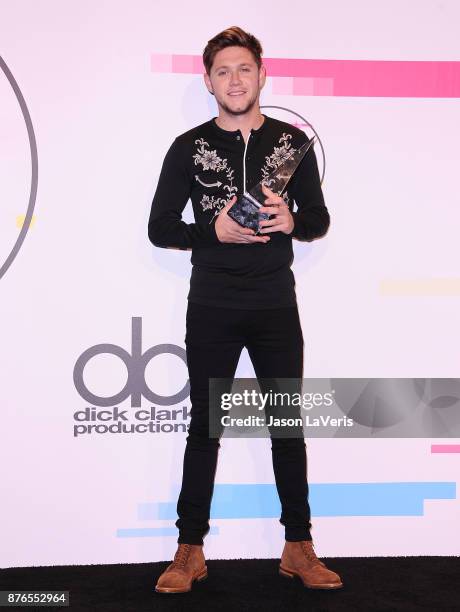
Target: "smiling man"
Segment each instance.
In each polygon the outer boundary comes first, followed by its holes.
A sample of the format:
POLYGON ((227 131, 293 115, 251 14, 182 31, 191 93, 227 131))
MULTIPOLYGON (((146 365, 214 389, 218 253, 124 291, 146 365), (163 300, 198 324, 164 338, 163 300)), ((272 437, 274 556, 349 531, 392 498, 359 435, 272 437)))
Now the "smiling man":
MULTIPOLYGON (((237 27, 231 27, 212 38, 204 49, 205 85, 217 102, 218 116, 177 137, 166 154, 152 205, 148 229, 149 238, 155 246, 192 249, 192 270, 188 300, 185 338, 190 385, 191 417, 184 455, 182 485, 177 506, 178 547, 173 561, 157 580, 156 591, 162 593, 190 592, 194 581, 206 578, 207 570, 203 549, 203 538, 209 531, 210 508, 220 440, 209 437, 209 378, 233 379, 242 349, 246 347, 258 378, 303 378, 303 336, 296 302, 294 277, 291 268, 293 258, 292 239, 310 241, 325 235, 330 223, 322 192, 315 154, 311 148, 300 164, 282 198, 264 187, 267 198, 260 211, 271 215, 258 234, 236 223, 227 213, 237 196, 265 178, 307 140, 305 133, 291 125, 266 116, 260 112, 259 97, 266 78, 260 42, 252 35, 237 27), (195 222, 187 224, 181 218, 188 199, 192 201, 195 222)), ((299 576, 306 587, 332 589, 343 586, 339 576, 326 568, 316 555, 312 543, 306 467, 306 446, 303 438, 271 437, 271 446, 274 475, 282 509, 280 522, 284 527, 286 540, 279 570, 283 576, 299 576)))

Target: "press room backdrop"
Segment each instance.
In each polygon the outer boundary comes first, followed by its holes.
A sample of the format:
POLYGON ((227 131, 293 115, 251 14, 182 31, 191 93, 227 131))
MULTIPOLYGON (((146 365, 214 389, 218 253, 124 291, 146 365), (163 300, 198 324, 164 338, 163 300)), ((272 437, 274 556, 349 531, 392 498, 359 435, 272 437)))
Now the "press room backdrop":
MULTIPOLYGON (((0 140, 1 518, 1 566, 141 562, 169 559, 176 549, 175 506, 181 481, 189 402, 184 354, 185 317, 191 253, 154 248, 147 239, 147 220, 163 157, 175 136, 216 115, 215 103, 203 85, 199 56, 208 38, 235 23, 256 34, 263 42, 269 75, 261 100, 266 112, 318 134, 324 150, 316 149, 332 223, 326 238, 310 243, 296 243, 294 268, 305 341, 305 377, 459 377, 459 192, 458 188, 460 105, 460 7, 457 1, 353 1, 252 2, 233 0, 224 11, 216 2, 1 0, 0 140)), ((460 553, 458 483, 460 469, 459 440, 407 439, 307 439, 314 539, 320 555, 454 555, 460 553)), ((279 557, 284 540, 274 486, 269 439, 225 440, 220 451, 211 531, 204 544, 209 558, 279 557)), ((245 352, 236 375, 255 375, 245 352)), ((184 219, 193 220, 188 206, 184 219)))

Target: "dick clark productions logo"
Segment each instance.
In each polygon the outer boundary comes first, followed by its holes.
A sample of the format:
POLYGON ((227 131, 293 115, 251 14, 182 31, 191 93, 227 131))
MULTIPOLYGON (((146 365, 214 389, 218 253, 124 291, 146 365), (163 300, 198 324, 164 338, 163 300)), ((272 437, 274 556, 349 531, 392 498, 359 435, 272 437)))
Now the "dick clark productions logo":
POLYGON ((94 406, 104 407, 113 406, 124 401, 130 396, 132 407, 140 407, 142 397, 157 405, 164 406, 169 406, 177 404, 189 397, 189 383, 188 379, 182 389, 173 395, 168 396, 160 395, 150 388, 145 379, 145 371, 147 366, 152 359, 160 355, 169 354, 176 356, 186 365, 186 351, 181 347, 174 344, 160 344, 151 347, 144 352, 142 350, 142 317, 132 317, 132 343, 130 352, 120 346, 108 343, 95 345, 84 351, 77 360, 74 367, 73 377, 75 386, 81 397, 94 406), (88 389, 84 381, 84 369, 90 360, 101 354, 112 354, 122 360, 126 367, 128 374, 127 382, 123 388, 113 396, 99 396, 88 389))

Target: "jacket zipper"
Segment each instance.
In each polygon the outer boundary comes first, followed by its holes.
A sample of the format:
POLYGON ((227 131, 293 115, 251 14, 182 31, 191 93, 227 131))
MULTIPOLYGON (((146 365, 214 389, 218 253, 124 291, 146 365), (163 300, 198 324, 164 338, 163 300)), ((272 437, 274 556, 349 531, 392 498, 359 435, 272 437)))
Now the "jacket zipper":
POLYGON ((243 193, 246 193, 246 156, 247 148, 251 134, 251 131, 248 136, 248 138, 245 144, 244 154, 243 159, 243 193))

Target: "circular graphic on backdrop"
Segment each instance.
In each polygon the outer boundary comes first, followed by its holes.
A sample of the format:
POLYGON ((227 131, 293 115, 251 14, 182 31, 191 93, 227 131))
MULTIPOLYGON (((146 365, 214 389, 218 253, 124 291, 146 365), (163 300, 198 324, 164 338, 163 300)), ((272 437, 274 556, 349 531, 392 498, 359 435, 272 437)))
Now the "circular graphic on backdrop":
POLYGON ((319 171, 321 183, 322 184, 324 180, 326 166, 325 151, 320 136, 310 122, 298 113, 285 107, 269 105, 262 105, 260 109, 270 109, 270 116, 281 121, 284 121, 291 124, 305 132, 310 139, 315 135, 321 151, 321 155, 318 161, 319 171))
POLYGON ((416 379, 406 378, 358 379, 331 379, 331 386, 336 392, 336 403, 340 410, 357 424, 368 428, 372 434, 386 435, 383 430, 393 428, 391 437, 457 437, 460 430, 460 379, 416 379))
POLYGON ((331 379, 332 388, 336 390, 336 400, 337 404, 344 414, 353 419, 355 423, 365 426, 373 430, 390 427, 402 421, 420 405, 425 389, 425 381, 421 379, 361 379, 331 379))
POLYGON ((1 136, 0 140, 7 149, 0 152, 2 169, 2 190, 0 194, 0 214, 2 233, 2 239, 0 243, 0 279, 4 276, 16 257, 24 241, 31 224, 36 200, 38 180, 38 158, 36 140, 30 115, 26 103, 18 85, 11 72, 1 56, 0 59, 0 95, 2 99, 2 108, 0 112, 0 124, 1 136), (25 185, 18 183, 18 177, 22 178, 23 170, 17 175, 10 171, 15 165, 22 164, 21 158, 24 152, 19 150, 26 145, 29 151, 31 164, 30 183, 27 202, 27 195, 19 192, 25 185), (17 124, 19 120, 25 123, 28 139, 27 145, 18 142, 18 129, 17 124), (19 215, 15 224, 13 210, 17 213, 24 212, 24 215, 19 215), (18 103, 20 111, 20 119, 15 117, 18 103), (6 219, 1 219, 2 214, 6 214, 6 219))

